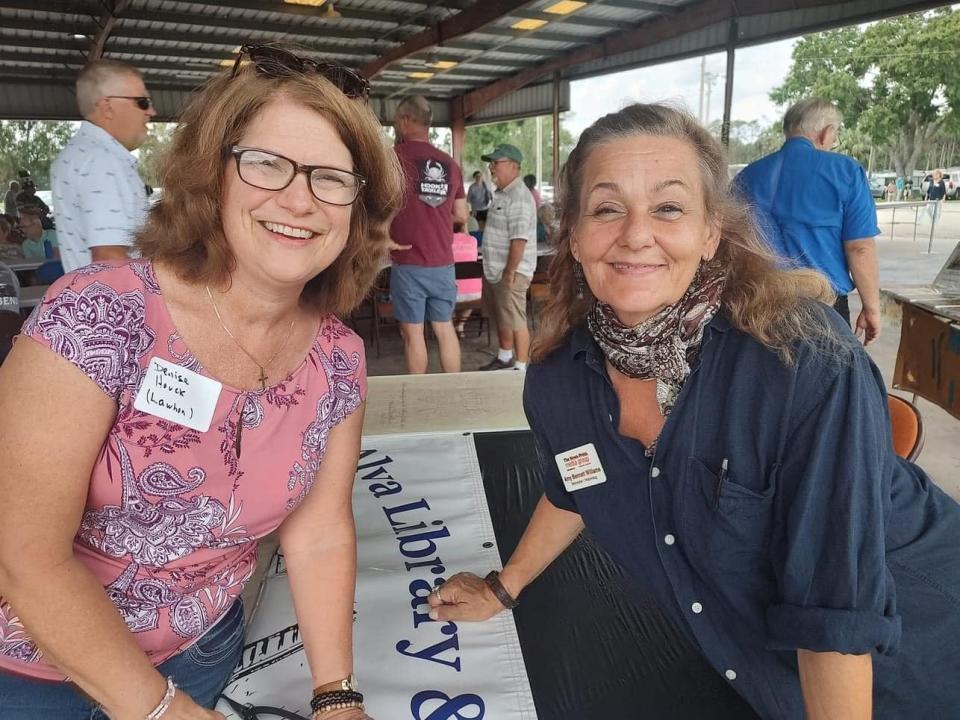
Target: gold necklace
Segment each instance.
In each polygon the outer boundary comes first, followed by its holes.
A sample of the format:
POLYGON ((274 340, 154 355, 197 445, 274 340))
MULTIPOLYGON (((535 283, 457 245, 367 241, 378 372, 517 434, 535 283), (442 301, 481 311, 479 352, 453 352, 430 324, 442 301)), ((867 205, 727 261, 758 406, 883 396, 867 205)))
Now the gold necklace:
POLYGON ((206 292, 215 312, 217 318, 226 334, 230 337, 240 350, 259 368, 260 372, 258 379, 261 385, 260 392, 265 391, 267 377, 265 368, 270 366, 277 358, 285 347, 292 333, 296 318, 296 314, 292 319, 287 332, 279 348, 269 360, 262 364, 255 359, 243 346, 225 324, 217 305, 213 297, 209 286, 205 286, 206 292))

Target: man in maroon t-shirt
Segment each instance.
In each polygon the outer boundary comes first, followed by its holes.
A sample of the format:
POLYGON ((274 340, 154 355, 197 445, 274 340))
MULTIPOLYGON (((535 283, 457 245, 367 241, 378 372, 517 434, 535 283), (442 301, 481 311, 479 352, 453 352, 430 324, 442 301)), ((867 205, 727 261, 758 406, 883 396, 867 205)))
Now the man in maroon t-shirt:
POLYGON ((453 158, 430 144, 429 135, 432 113, 429 102, 421 96, 406 96, 398 106, 393 117, 397 140, 395 150, 406 175, 405 205, 393 222, 390 233, 394 246, 390 285, 391 298, 403 341, 407 370, 411 373, 425 373, 429 365, 424 332, 424 321, 430 322, 438 341, 441 365, 443 372, 460 372, 460 345, 452 321, 456 292, 453 251, 453 227, 455 223, 467 224, 468 214, 460 168, 453 158))

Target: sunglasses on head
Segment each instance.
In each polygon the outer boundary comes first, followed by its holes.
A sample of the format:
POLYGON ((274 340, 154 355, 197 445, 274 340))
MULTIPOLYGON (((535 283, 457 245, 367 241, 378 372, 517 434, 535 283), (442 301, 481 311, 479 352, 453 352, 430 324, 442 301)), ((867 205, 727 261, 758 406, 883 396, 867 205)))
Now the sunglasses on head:
POLYGON ((331 61, 317 61, 299 56, 281 48, 270 45, 254 44, 246 44, 241 47, 230 78, 236 77, 246 56, 252 62, 257 73, 265 76, 279 78, 288 77, 294 74, 318 73, 332 83, 346 96, 352 98, 365 98, 369 95, 370 83, 363 77, 347 67, 331 61))
POLYGON ((106 96, 107 98, 122 99, 129 99, 135 101, 135 103, 140 110, 145 111, 151 108, 152 104, 152 98, 148 96, 106 96))

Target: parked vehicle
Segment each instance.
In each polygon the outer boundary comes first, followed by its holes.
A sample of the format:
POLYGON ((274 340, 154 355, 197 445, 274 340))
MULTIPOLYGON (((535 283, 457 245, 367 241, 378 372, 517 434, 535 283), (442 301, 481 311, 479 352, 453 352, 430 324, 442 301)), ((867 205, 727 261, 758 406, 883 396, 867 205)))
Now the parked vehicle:
POLYGON ((886 190, 886 186, 882 178, 874 178, 869 181, 870 190, 872 197, 876 200, 881 200, 885 198, 886 190))

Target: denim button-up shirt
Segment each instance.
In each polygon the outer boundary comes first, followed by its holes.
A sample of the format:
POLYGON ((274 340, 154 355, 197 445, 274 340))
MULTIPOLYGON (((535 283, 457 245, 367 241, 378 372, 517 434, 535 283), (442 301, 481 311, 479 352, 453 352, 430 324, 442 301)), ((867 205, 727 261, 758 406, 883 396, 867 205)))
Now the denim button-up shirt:
POLYGON ((662 430, 654 458, 645 458, 642 444, 619 434, 619 405, 598 346, 583 326, 543 362, 529 367, 524 393, 525 411, 537 441, 547 497, 555 506, 579 513, 596 540, 621 564, 636 586, 651 594, 712 665, 764 718, 804 718, 795 650, 873 653, 875 718, 960 716, 960 508, 919 469, 893 455, 883 381, 868 356, 832 312, 824 311, 845 341, 842 352, 823 353, 805 345, 791 366, 718 315, 706 330, 699 358, 662 430), (555 455, 592 443, 607 481, 567 492, 555 455))

